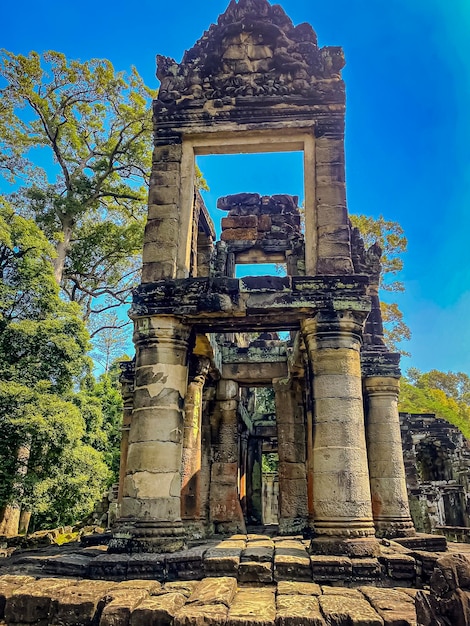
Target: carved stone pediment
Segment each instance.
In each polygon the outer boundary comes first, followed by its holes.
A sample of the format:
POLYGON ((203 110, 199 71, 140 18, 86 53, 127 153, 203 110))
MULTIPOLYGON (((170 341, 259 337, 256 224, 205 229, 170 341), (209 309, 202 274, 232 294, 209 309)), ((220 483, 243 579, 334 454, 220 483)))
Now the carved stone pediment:
POLYGON ((213 106, 218 108, 239 103, 239 99, 267 98, 285 101, 291 97, 322 103, 343 101, 343 85, 340 74, 345 62, 341 47, 318 48, 316 35, 309 23, 295 26, 279 5, 271 6, 267 0, 232 0, 227 9, 192 48, 186 52, 180 64, 168 57, 157 56, 157 77, 162 81, 155 109, 159 110, 171 108, 186 109, 203 108, 208 101, 213 101, 213 106))

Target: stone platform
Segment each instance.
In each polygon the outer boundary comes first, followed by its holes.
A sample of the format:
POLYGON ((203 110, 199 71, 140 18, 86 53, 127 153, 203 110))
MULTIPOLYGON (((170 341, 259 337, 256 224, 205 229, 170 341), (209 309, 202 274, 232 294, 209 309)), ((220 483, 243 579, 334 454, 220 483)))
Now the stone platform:
MULTIPOLYGON (((314 555, 308 553, 309 541, 299 536, 274 536, 253 533, 233 535, 227 538, 218 537, 180 552, 158 554, 138 553, 129 555, 108 553, 106 545, 82 545, 75 543, 38 550, 16 550, 10 558, 0 559, 0 574, 21 574, 37 576, 56 576, 120 582, 135 579, 155 580, 162 583, 200 580, 206 577, 232 577, 242 584, 273 584, 285 581, 347 586, 372 585, 383 587, 421 587, 428 583, 436 561, 446 549, 445 538, 433 535, 420 535, 412 541, 404 539, 399 542, 384 540, 380 541, 380 553, 374 558, 362 558, 314 555)), ((93 543, 90 537, 84 544, 93 543)))
POLYGON ((115 583, 107 581, 81 581, 57 578, 45 578, 38 580, 28 576, 7 576, 0 576, 0 623, 9 626, 25 624, 72 626, 198 626, 202 625, 247 626, 417 626, 414 602, 415 591, 408 589, 383 589, 367 586, 352 589, 318 585, 314 583, 281 581, 276 584, 259 586, 238 583, 236 577, 207 577, 200 581, 168 582, 163 585, 158 581, 138 580, 115 583))
MULTIPOLYGON (((308 541, 299 536, 285 537, 254 533, 214 539, 201 545, 194 545, 185 551, 171 554, 108 554, 106 545, 84 546, 77 543, 36 550, 17 550, 8 558, 0 559, 0 626, 24 624, 74 626, 196 626, 202 625, 249 626, 417 626, 415 600, 418 590, 428 587, 438 559, 443 556, 470 551, 469 544, 449 544, 446 552, 423 550, 428 546, 439 548, 440 537, 422 535, 405 547, 396 542, 382 540, 378 558, 357 558, 314 556, 307 554, 308 541)), ((427 597, 424 590, 419 598, 427 597)))

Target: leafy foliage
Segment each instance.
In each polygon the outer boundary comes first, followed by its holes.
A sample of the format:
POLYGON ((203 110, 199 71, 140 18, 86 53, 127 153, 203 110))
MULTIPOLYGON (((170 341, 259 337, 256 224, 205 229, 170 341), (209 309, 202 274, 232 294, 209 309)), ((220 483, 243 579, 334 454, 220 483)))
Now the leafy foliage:
MULTIPOLYGON (((399 223, 387 220, 381 215, 377 218, 359 214, 350 216, 352 224, 359 229, 367 249, 376 242, 382 248, 382 268, 381 281, 379 286, 383 291, 397 293, 404 291, 404 284, 396 277, 403 268, 403 255, 407 249, 407 240, 403 230, 399 223)), ((401 342, 411 339, 411 333, 409 328, 403 320, 403 315, 397 303, 381 301, 381 306, 385 335, 385 341, 390 348, 403 354, 408 355, 400 346, 401 342)))
POLYGON ((76 401, 76 389, 90 368, 90 361, 86 354, 88 347, 88 335, 75 304, 64 302, 59 296, 50 260, 53 250, 35 223, 17 215, 3 199, 0 204, 0 251, 2 279, 0 292, 0 427, 2 434, 0 441, 0 506, 17 501, 41 519, 56 519, 57 523, 66 523, 75 519, 100 496, 109 474, 101 453, 91 448, 93 423, 87 423, 76 401), (77 468, 80 472, 82 489, 77 486, 77 468), (27 449, 29 454, 21 456, 17 451, 27 449), (60 485, 70 483, 70 488, 61 490, 60 485))
POLYGON ((454 373, 450 372, 446 373, 433 370, 427 373, 422 373, 415 368, 408 370, 408 378, 402 381, 400 397, 400 411, 414 413, 435 413, 437 417, 443 418, 459 428, 466 438, 470 438, 470 378, 462 372, 454 373))
POLYGON ((23 214, 34 218, 56 250, 54 265, 56 279, 70 299, 81 304, 86 319, 96 311, 93 300, 106 295, 105 304, 98 303, 98 310, 119 305, 126 301, 130 288, 135 284, 144 227, 147 176, 151 166, 151 129, 150 100, 152 93, 133 68, 128 76, 115 71, 110 61, 94 59, 83 63, 67 59, 63 54, 52 51, 39 55, 33 51, 27 57, 3 51, 1 57, 0 74, 8 83, 0 92, 0 111, 3 115, 0 131, 0 168, 9 179, 25 183, 14 196, 14 203, 23 214), (37 166, 49 158, 49 168, 37 166))

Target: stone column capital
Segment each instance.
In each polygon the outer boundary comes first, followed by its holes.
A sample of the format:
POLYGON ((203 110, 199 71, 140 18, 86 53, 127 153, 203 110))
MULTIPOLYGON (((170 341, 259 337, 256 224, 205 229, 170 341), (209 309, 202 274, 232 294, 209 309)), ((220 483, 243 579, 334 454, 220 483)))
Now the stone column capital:
POLYGON ((379 395, 390 396, 398 396, 400 388, 400 382, 399 378, 374 376, 375 377, 366 377, 363 382, 364 386, 364 389, 368 396, 379 395))
POLYGON ((320 310, 312 317, 302 321, 301 326, 302 332, 306 343, 311 351, 323 348, 346 348, 358 350, 362 343, 362 336, 364 323, 369 311, 355 310, 320 310))
POLYGON ((191 327, 185 324, 178 318, 174 316, 160 316, 149 316, 136 318, 134 324, 134 333, 133 338, 136 346, 144 345, 147 347, 171 345, 175 347, 180 347, 186 349, 191 331, 191 327))

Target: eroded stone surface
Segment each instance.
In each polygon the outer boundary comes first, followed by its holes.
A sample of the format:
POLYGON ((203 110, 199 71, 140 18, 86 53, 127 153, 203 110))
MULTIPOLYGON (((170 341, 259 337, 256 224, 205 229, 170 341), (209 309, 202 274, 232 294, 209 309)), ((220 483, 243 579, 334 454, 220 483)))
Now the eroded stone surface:
POLYGON ((361 591, 374 608, 383 619, 385 626, 416 626, 416 613, 413 599, 406 593, 398 589, 383 589, 369 586, 367 587, 361 587, 361 591))
POLYGON ((230 608, 227 619, 226 626, 269 626, 274 622, 276 614, 275 595, 275 590, 268 588, 251 588, 247 587, 239 589, 230 608))
POLYGON ((112 600, 103 610, 100 621, 100 626, 129 626, 132 611, 150 594, 144 589, 129 588, 131 589, 123 589, 112 591, 112 600))
POLYGON ((278 591, 277 603, 276 626, 325 626, 325 622, 320 611, 318 597, 307 595, 279 595, 278 591))
POLYGON ((149 597, 144 600, 132 613, 130 622, 130 626, 171 626, 174 618, 178 611, 182 608, 185 603, 185 596, 179 593, 169 593, 161 595, 149 597))
POLYGON ((332 626, 349 626, 349 624, 354 624, 354 626, 384 626, 384 621, 365 599, 351 596, 352 595, 342 595, 336 594, 321 595, 319 599, 321 610, 328 624, 332 626))
MULTIPOLYGON (((8 626, 24 624, 67 626, 130 626, 224 626, 228 624, 268 626, 380 626, 417 626, 413 597, 417 594, 417 603, 422 607, 421 596, 437 610, 439 606, 431 595, 408 589, 386 589, 369 586, 353 589, 341 587, 320 586, 314 583, 282 581, 277 584, 243 584, 230 577, 208 578, 201 581, 173 582, 162 585, 156 581, 136 580, 121 582, 51 579, 31 581, 29 577, 0 577, 0 586, 11 585, 16 587, 16 595, 21 601, 11 605, 4 620, 8 626)), ((462 607, 469 593, 456 588, 456 597, 448 608, 462 607)), ((439 622, 425 622, 425 626, 436 626, 439 622)))
POLYGON ((216 604, 221 604, 229 608, 237 590, 237 582, 236 578, 224 577, 218 578, 207 578, 200 582, 195 588, 189 599, 188 604, 198 606, 202 606, 216 604))

